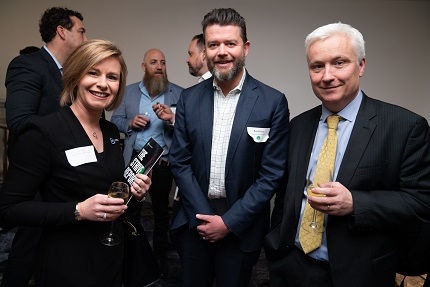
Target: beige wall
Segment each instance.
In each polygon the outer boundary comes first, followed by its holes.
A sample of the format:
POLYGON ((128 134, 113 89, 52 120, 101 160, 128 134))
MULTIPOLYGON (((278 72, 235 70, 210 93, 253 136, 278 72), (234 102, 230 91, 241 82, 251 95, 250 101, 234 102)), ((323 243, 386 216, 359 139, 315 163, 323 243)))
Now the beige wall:
POLYGON ((42 12, 48 7, 56 5, 66 6, 81 12, 90 38, 105 38, 113 41, 122 49, 129 68, 128 84, 140 80, 141 76, 140 64, 144 51, 153 47, 161 48, 166 53, 169 80, 185 87, 195 84, 196 79, 189 75, 185 61, 187 48, 191 37, 201 31, 200 23, 204 14, 214 7, 234 7, 246 18, 251 49, 247 59, 247 67, 252 75, 285 93, 289 101, 292 117, 318 103, 310 88, 303 48, 304 37, 317 26, 338 21, 351 24, 362 32, 367 43, 367 65, 361 88, 370 96, 404 106, 430 119, 430 16, 430 1, 338 0, 313 1, 307 0, 298 1, 248 0, 213 1, 195 0, 124 0, 120 1, 106 0, 102 1, 74 0, 65 1, 37 0, 0 0, 0 11, 2 43, 0 57, 0 100, 5 98, 4 80, 7 64, 26 45, 42 45, 38 30, 38 21, 42 12))

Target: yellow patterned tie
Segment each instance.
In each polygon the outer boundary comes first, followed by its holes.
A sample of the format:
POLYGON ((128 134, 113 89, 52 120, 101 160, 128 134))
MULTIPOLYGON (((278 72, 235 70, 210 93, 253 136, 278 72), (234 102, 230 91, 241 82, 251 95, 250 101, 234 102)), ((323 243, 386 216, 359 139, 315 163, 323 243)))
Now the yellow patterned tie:
MULTIPOLYGON (((320 184, 332 181, 332 176, 334 168, 337 144, 337 135, 336 131, 340 118, 338 115, 332 115, 327 118, 328 133, 321 148, 313 181, 313 185, 317 186, 319 182, 320 184)), ((321 246, 324 222, 324 213, 314 210, 307 201, 304 211, 299 233, 299 240, 305 255, 321 246)), ((312 187, 307 189, 309 194, 312 187)))

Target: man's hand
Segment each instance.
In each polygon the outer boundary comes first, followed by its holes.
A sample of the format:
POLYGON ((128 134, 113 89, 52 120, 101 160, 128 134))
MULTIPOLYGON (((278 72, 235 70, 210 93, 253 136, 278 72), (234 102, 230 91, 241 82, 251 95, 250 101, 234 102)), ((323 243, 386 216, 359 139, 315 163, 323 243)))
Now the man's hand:
POLYGON ((173 112, 170 108, 170 107, 164 104, 158 103, 152 106, 154 112, 156 113, 157 117, 161 119, 162 120, 169 121, 172 125, 174 122, 174 116, 175 116, 173 112))
POLYGON ((202 223, 196 227, 199 234, 203 239, 213 243, 220 240, 229 234, 230 232, 220 216, 216 215, 209 215, 197 214, 195 218, 199 219, 202 223))
POLYGON ((143 129, 147 127, 148 124, 149 126, 150 120, 147 116, 139 114, 132 119, 130 123, 130 127, 134 129, 143 129))
POLYGON ((310 205, 315 209, 327 214, 341 216, 347 215, 353 213, 353 200, 351 192, 344 186, 338 182, 327 182, 329 183, 320 184, 312 189, 312 193, 315 193, 316 196, 308 196, 308 200, 310 205))

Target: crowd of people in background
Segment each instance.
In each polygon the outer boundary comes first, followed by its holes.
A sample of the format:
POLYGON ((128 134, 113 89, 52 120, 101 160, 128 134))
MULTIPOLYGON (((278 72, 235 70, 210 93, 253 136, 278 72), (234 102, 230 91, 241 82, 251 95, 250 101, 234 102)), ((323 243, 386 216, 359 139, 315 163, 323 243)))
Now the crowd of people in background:
MULTIPOLYGON (((320 26, 305 38, 306 61, 312 89, 321 104, 290 120, 288 96, 254 78, 246 67, 246 59, 251 48, 245 20, 234 8, 216 8, 205 14, 201 22, 202 32, 191 38, 186 58, 189 74, 197 78, 195 86, 181 87, 168 80, 165 54, 160 48, 144 51, 142 62, 143 80, 126 85, 127 68, 121 51, 109 40, 87 39, 82 13, 67 8, 53 7, 44 11, 38 26, 44 47, 26 47, 9 64, 6 76, 6 119, 9 132, 8 150, 9 168, 0 193, 0 227, 16 231, 1 283, 1 287, 48 286, 113 286, 164 286, 169 271, 167 253, 172 247, 178 252, 181 266, 177 286, 249 287, 254 267, 264 247, 267 259, 271 286, 311 287, 394 286, 404 240, 396 234, 399 229, 413 226, 416 235, 430 222, 430 128, 425 118, 403 108, 367 96, 360 84, 366 65, 365 41, 362 33, 350 25, 338 22, 320 26), (128 196, 119 198, 108 192, 112 183, 124 181, 123 171, 151 139, 162 147, 164 152, 148 174, 138 174, 127 190, 128 196), (148 252, 133 252, 129 234, 140 230, 141 209, 148 193, 155 223, 152 244, 148 252), (134 273, 127 272, 131 255, 158 268, 157 278, 147 277, 143 266, 133 266, 134 273), (106 233, 119 237, 115 244, 101 244, 100 236, 106 233), (110 119, 105 119, 105 111, 113 111, 110 119)), ((146 237, 139 237, 138 247, 147 246, 146 237)))

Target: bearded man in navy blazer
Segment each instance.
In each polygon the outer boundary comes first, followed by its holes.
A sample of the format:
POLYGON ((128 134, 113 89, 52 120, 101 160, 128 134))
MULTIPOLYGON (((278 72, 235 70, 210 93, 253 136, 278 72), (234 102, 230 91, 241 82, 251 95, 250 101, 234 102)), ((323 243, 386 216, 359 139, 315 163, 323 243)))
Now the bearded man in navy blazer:
POLYGON ((174 216, 171 227, 173 240, 177 245, 181 260, 182 268, 181 286, 211 286, 215 279, 217 286, 247 286, 252 272, 252 268, 258 259, 264 235, 268 230, 270 206, 270 200, 275 191, 283 188, 285 170, 289 114, 287 101, 285 95, 251 77, 244 67, 250 44, 247 39, 245 19, 234 10, 228 9, 214 9, 205 16, 202 22, 207 60, 209 69, 214 76, 207 80, 183 91, 177 105, 173 141, 170 152, 171 169, 179 189, 179 210, 174 216))
POLYGON ((359 82, 365 67, 365 48, 363 36, 357 29, 342 23, 334 23, 317 28, 307 36, 305 43, 310 80, 315 95, 321 100, 322 104, 294 118, 291 122, 287 172, 288 182, 286 190, 277 197, 272 218, 273 229, 266 238, 270 267, 271 287, 307 287, 311 286, 328 287, 395 287, 395 277, 399 246, 399 236, 403 227, 430 221, 430 138, 429 125, 424 118, 403 108, 367 97, 360 88, 359 82), (313 186, 312 191, 316 196, 306 195, 305 186, 308 178, 312 179, 322 144, 327 132, 326 118, 334 114, 341 117, 337 129, 337 147, 332 180, 313 186), (300 228, 307 200, 314 210, 324 213, 326 229, 321 229, 322 241, 320 246, 304 247, 300 228))

